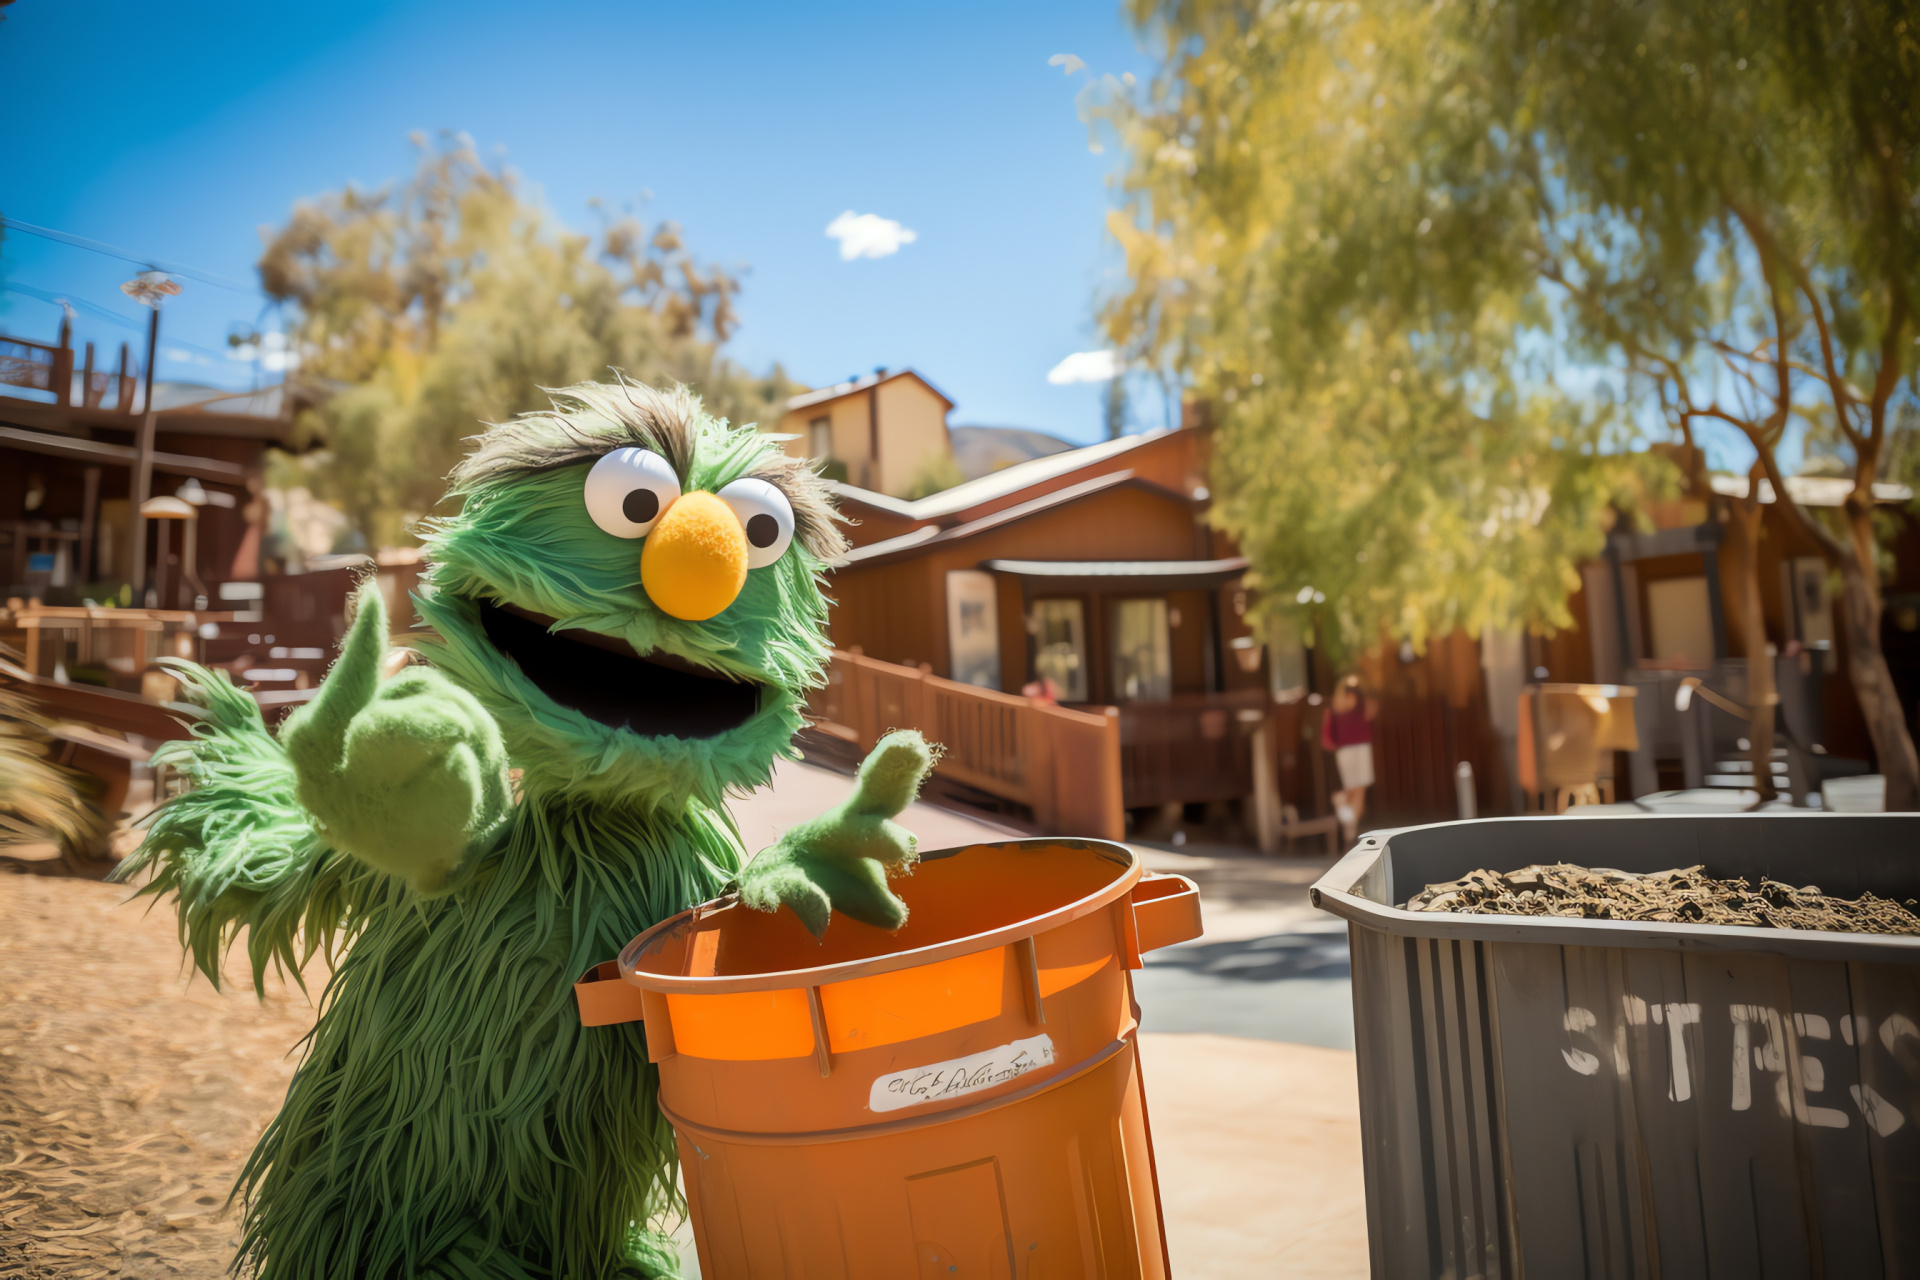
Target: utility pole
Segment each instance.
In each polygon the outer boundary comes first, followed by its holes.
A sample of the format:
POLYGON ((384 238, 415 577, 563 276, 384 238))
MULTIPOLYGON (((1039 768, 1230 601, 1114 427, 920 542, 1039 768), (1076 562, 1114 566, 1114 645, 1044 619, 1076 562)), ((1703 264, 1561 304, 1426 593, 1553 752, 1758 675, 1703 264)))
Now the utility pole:
POLYGON ((147 540, 146 518, 140 510, 150 496, 156 425, 154 389, 161 301, 166 297, 179 294, 180 286, 158 271, 148 271, 121 286, 124 293, 151 309, 144 383, 143 415, 139 431, 130 505, 133 523, 131 543, 131 586, 135 602, 144 604, 147 540))

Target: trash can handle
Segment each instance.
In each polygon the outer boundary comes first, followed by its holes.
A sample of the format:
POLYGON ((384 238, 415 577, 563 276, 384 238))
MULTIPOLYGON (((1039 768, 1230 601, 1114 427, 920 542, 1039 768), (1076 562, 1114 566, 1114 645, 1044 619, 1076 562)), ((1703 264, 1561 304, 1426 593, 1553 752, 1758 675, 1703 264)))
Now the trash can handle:
MULTIPOLYGON (((1148 873, 1132 887, 1130 894, 1138 952, 1142 953, 1200 937, 1203 929, 1198 887, 1192 880, 1177 874, 1148 873)), ((1128 957, 1130 968, 1139 968, 1138 955, 1128 957)))
POLYGON ((607 1026, 643 1020, 643 994, 640 989, 621 979, 617 960, 599 963, 584 974, 574 985, 581 1024, 585 1027, 607 1026))

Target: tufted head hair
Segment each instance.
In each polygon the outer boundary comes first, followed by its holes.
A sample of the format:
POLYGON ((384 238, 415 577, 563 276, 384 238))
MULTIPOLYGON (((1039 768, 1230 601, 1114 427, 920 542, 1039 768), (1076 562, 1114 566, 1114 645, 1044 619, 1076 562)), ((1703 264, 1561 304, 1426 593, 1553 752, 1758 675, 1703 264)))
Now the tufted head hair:
MULTIPOLYGON (((487 429, 451 474, 453 494, 469 495, 497 480, 592 460, 620 448, 639 447, 658 453, 670 463, 684 486, 692 480, 703 437, 751 431, 751 426, 734 429, 705 413, 697 396, 683 386, 661 391, 623 378, 616 385, 585 383, 550 391, 552 409, 531 412, 487 429)), ((782 490, 794 510, 796 538, 822 563, 832 563, 848 545, 824 483, 804 459, 789 457, 778 449, 781 436, 759 435, 767 444, 740 474, 765 481, 782 490)))

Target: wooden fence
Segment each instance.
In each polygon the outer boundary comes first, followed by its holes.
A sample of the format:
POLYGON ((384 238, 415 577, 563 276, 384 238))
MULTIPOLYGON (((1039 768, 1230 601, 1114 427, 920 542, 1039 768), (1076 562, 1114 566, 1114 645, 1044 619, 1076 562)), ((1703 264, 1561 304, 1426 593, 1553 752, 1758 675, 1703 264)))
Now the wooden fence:
POLYGON ((928 669, 902 666, 835 649, 824 686, 809 699, 809 715, 824 727, 868 750, 890 729, 912 727, 945 749, 937 771, 959 782, 1028 808, 1041 828, 1064 834, 1119 840, 1125 837, 1119 716, 1112 708, 1098 713, 1070 710, 933 676, 928 669))
POLYGON ((1370 807, 1380 819, 1401 822, 1429 822, 1459 817, 1454 771, 1462 760, 1473 765, 1478 812, 1483 815, 1507 812, 1506 774, 1496 737, 1480 704, 1457 709, 1443 697, 1389 697, 1381 700, 1373 731, 1377 783, 1370 807))

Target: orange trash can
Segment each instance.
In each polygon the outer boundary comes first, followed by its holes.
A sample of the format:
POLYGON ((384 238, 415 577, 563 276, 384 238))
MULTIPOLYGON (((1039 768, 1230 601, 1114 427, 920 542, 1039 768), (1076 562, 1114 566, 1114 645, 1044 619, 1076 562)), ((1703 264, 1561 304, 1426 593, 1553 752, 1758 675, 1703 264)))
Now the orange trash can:
POLYGON ((759 913, 725 897, 664 922, 636 938, 618 958, 618 987, 604 967, 580 986, 583 1020, 616 1021, 638 987, 650 1058, 660 1067, 660 1105, 676 1132, 702 1274, 712 1280, 799 1276, 1021 1280, 1090 1277, 1165 1279, 1169 1271, 1148 1118, 1135 1042, 1138 1014, 1129 978, 1142 952, 1201 934, 1197 887, 1185 877, 1146 875, 1132 850, 1102 841, 1033 839, 924 853, 914 874, 892 884, 911 909, 908 924, 894 934, 836 916, 818 943, 791 912, 759 913))

